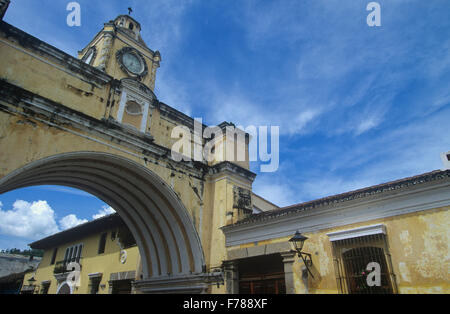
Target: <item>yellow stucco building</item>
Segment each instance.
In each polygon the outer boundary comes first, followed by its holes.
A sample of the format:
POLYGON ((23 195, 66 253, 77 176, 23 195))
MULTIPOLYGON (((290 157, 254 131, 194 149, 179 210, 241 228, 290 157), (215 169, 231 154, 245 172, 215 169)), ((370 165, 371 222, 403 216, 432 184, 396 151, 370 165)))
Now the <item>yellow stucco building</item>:
MULTIPOLYGON (((207 139, 194 136, 207 128, 192 118, 161 102, 153 92, 162 57, 158 51, 150 49, 140 36, 141 25, 128 15, 122 15, 107 23, 76 58, 0 20, 0 193, 28 186, 45 184, 70 186, 93 194, 113 207, 129 229, 137 245, 129 254, 125 265, 119 262, 120 247, 107 239, 105 255, 95 254, 102 233, 88 235, 81 232, 78 239, 64 245, 83 243, 82 284, 74 293, 89 293, 89 281, 96 281, 102 272, 98 293, 110 293, 108 282, 123 273, 131 280, 132 291, 138 293, 414 293, 449 293, 449 248, 450 171, 445 169, 281 209, 251 192, 256 175, 249 170, 248 152, 249 134, 236 130, 244 138, 245 160, 229 158, 226 135, 215 138, 215 151, 224 158, 183 160, 175 160, 170 150, 179 139, 188 136, 193 138, 180 154, 185 155, 206 144, 207 139), (292 250, 289 241, 298 229, 308 238, 304 244, 305 262, 292 250), (370 287, 366 285, 366 267, 373 262, 379 266, 380 283, 370 287), (185 132, 174 132, 181 126, 185 132), (99 264, 109 266, 100 270, 99 264)), ((54 277, 53 248, 49 246, 35 278, 39 284, 52 280, 47 292, 56 293, 61 286, 54 277)), ((57 249, 54 261, 64 261, 65 249, 57 249)), ((0 2, 2 16, 7 7, 8 0, 0 2)), ((223 122, 217 129, 224 130, 234 124, 223 122)))
POLYGON ((58 233, 29 245, 36 249, 44 250, 44 254, 37 270, 25 275, 21 294, 31 293, 38 294, 128 294, 132 293, 132 282, 140 279, 141 269, 139 253, 136 243, 129 230, 117 214, 112 214, 58 233), (71 262, 80 265, 71 267, 71 262))

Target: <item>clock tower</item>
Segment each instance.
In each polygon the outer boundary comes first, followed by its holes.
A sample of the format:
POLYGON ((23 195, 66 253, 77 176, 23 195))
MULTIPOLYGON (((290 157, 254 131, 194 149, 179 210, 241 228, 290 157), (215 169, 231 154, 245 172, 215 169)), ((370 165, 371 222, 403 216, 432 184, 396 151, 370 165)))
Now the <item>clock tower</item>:
POLYGON ((104 27, 85 48, 78 53, 78 57, 87 63, 107 73, 116 79, 131 78, 140 82, 153 90, 155 85, 156 72, 160 65, 161 57, 159 51, 153 51, 147 46, 140 35, 141 29, 140 23, 128 15, 120 15, 115 20, 104 24, 104 27))
POLYGON ((79 51, 78 58, 90 65, 104 72, 120 82, 120 103, 109 116, 124 126, 142 132, 147 133, 149 129, 150 119, 154 101, 156 98, 153 92, 155 86, 156 72, 160 65, 161 57, 159 51, 154 51, 148 47, 141 37, 141 24, 128 15, 120 15, 114 20, 104 24, 103 28, 83 50, 79 51))

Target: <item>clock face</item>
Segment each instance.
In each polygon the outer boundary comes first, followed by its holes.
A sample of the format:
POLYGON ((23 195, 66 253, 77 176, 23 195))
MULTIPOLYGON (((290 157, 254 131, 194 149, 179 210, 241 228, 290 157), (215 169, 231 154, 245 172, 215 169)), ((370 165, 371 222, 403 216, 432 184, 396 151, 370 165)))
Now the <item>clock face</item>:
POLYGON ((131 47, 125 47, 116 52, 116 58, 119 65, 122 70, 129 76, 134 77, 140 80, 148 74, 148 67, 146 63, 144 58, 139 51, 131 47))
POLYGON ((144 68, 143 64, 139 57, 132 53, 126 52, 123 56, 123 64, 127 69, 129 71, 134 74, 140 74, 143 72, 144 68))

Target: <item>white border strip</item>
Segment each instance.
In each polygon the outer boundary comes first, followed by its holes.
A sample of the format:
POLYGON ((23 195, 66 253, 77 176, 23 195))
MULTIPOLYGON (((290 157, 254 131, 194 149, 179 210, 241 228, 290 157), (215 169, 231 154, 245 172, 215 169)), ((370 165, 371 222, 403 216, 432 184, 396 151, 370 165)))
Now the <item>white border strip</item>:
POLYGON ((375 224, 377 225, 366 226, 352 229, 329 233, 327 235, 330 239, 331 242, 347 239, 359 237, 372 235, 379 234, 386 234, 386 228, 384 224, 375 224))

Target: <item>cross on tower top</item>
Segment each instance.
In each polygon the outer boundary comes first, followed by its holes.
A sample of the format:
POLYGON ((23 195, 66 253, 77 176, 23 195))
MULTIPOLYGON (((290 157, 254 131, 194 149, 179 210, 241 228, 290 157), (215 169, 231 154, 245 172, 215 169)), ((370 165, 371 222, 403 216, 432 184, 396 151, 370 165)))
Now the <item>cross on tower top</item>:
POLYGON ((131 7, 128 8, 129 14, 130 16, 133 11, 131 7))

